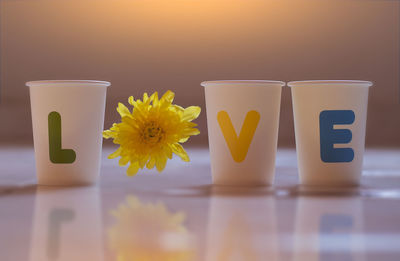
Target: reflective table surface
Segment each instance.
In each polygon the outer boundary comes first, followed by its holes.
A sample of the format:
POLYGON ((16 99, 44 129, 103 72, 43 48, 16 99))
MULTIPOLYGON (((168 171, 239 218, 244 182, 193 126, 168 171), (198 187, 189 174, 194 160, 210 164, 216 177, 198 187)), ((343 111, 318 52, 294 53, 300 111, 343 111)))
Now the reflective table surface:
POLYGON ((400 260, 400 150, 367 150, 365 157, 362 187, 349 191, 322 193, 299 189, 297 174, 295 149, 278 149, 275 186, 268 188, 230 188, 212 187, 208 149, 188 149, 192 162, 188 163, 175 159, 168 163, 165 172, 143 171, 133 178, 127 177, 124 168, 118 167, 117 160, 108 160, 106 156, 115 149, 104 148, 101 175, 98 185, 87 187, 54 187, 36 186, 33 148, 23 147, 1 147, 0 154, 0 261, 93 260, 293 260, 400 260))

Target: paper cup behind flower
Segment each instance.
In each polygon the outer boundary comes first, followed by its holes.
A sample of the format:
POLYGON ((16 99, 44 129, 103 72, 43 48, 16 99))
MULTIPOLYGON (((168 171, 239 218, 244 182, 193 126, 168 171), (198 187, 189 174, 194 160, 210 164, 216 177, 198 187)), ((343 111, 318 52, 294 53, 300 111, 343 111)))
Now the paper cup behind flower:
POLYGON ((247 80, 237 81, 210 81, 201 83, 205 88, 206 105, 212 176, 213 183, 217 185, 250 186, 271 185, 273 181, 275 165, 281 92, 284 83, 279 81, 247 80))
POLYGON ((100 171, 100 166, 105 105, 106 90, 110 83, 101 81, 56 80, 58 81, 35 81, 26 83, 30 90, 33 130, 36 165, 38 184, 43 185, 85 185, 95 183, 100 171))
POLYGON ((367 81, 337 81, 328 80, 324 81, 309 81, 289 82, 287 86, 291 87, 293 107, 298 164, 301 184, 306 186, 331 187, 356 186, 360 181, 362 167, 364 148, 366 125, 368 94, 368 90, 372 83, 367 81))

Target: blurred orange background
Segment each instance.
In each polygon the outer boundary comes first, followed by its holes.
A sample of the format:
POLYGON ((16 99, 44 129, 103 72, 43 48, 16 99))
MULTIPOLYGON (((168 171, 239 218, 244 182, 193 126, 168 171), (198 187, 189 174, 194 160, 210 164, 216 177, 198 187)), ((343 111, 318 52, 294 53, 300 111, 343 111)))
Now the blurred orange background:
MULTIPOLYGON (((1 63, 0 144, 33 144, 28 88, 24 85, 26 81, 48 79, 94 79, 111 81, 112 85, 108 91, 105 128, 119 120, 116 108, 118 101, 126 103, 129 96, 139 97, 145 92, 158 91, 162 93, 169 89, 176 93, 176 103, 183 106, 198 105, 204 110, 197 122, 202 133, 188 141, 192 145, 207 145, 204 91, 199 82, 206 80, 229 79, 268 79, 285 81, 315 79, 356 79, 373 81, 376 85, 370 89, 370 97, 367 128, 367 146, 400 146, 399 41, 399 27, 400 1, 389 1, 336 0, 332 1, 310 0, 167 0, 0 0, 0 57, 1 63)), ((290 89, 284 86, 282 99, 279 141, 279 146, 294 146, 294 133, 290 89)))

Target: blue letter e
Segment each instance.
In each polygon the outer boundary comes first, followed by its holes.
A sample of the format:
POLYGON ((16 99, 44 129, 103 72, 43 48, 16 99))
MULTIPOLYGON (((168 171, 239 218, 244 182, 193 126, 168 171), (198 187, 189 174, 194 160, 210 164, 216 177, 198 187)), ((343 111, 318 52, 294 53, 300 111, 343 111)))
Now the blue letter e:
POLYGON ((319 117, 320 121, 320 154, 322 162, 351 162, 354 158, 354 153, 353 149, 349 148, 334 148, 334 144, 342 144, 349 143, 352 139, 352 132, 348 129, 335 129, 333 128, 335 124, 352 124, 355 119, 355 113, 351 110, 326 110, 321 112, 319 117))

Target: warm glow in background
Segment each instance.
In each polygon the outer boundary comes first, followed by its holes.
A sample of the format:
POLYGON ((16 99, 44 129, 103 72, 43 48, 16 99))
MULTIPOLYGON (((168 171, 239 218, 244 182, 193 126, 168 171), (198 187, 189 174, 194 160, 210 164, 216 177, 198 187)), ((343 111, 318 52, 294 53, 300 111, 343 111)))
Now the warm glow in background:
MULTIPOLYGON (((130 94, 137 98, 144 92, 172 90, 176 92, 176 102, 182 106, 199 105, 204 109, 198 121, 202 135, 192 138, 190 144, 207 144, 207 136, 203 87, 198 84, 205 80, 228 79, 267 79, 284 81, 314 79, 360 79, 373 81, 376 85, 371 89, 367 133, 367 145, 374 146, 400 145, 399 62, 399 1, 383 1, 337 0, 333 1, 307 0, 148 0, 0 0, 1 32, 1 63, 0 142, 17 143, 32 143, 30 110, 28 89, 23 84, 29 80, 54 79, 94 79, 111 81, 112 85, 108 93, 105 128, 119 119, 115 108, 118 101, 126 101, 130 94)), ((279 142, 280 146, 292 146, 294 142, 293 119, 289 87, 283 89, 279 142)))

